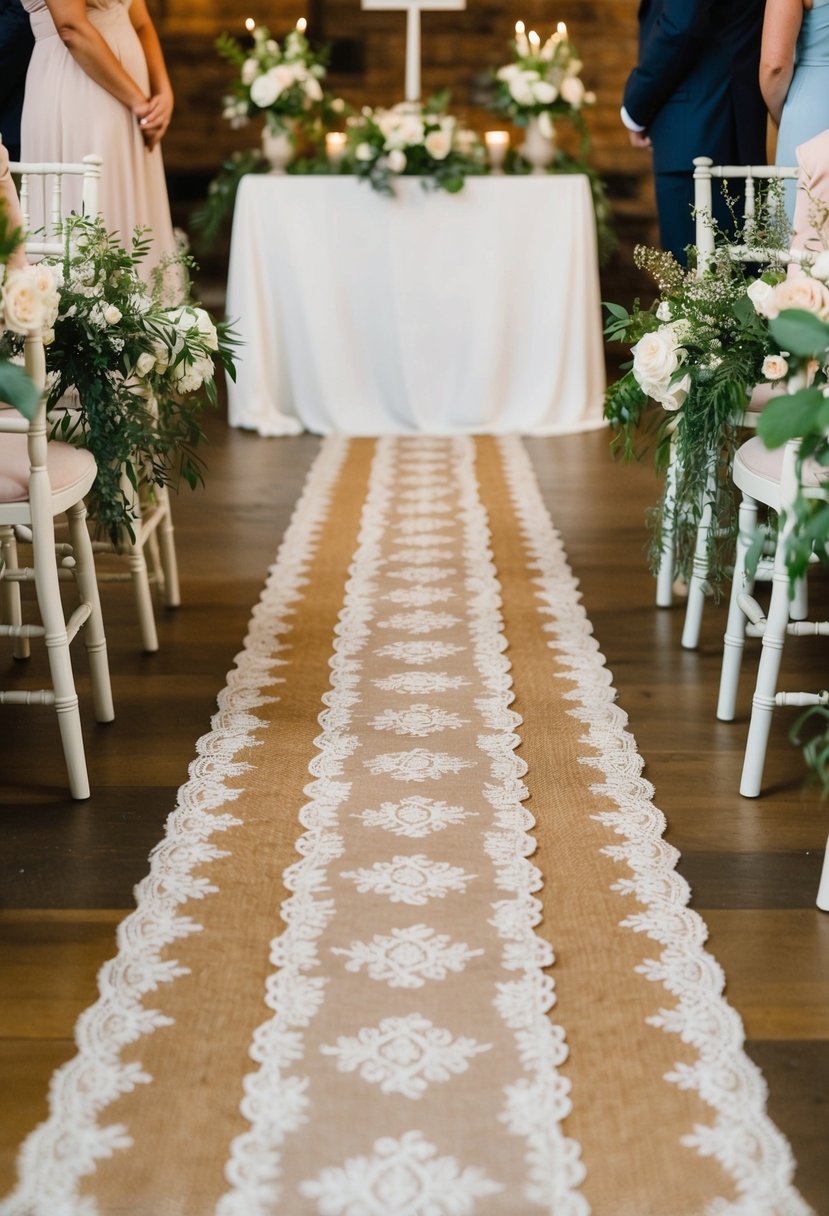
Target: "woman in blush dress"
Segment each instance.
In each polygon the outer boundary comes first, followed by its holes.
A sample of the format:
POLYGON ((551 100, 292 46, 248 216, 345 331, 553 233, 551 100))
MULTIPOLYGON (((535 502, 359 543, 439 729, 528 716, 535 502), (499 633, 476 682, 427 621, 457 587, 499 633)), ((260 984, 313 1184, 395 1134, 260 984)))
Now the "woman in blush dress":
MULTIPOLYGON (((21 135, 21 157, 26 161, 78 161, 91 152, 103 156, 100 205, 105 224, 129 248, 135 226, 146 227, 152 240, 151 253, 140 269, 145 279, 163 258, 176 252, 160 146, 172 114, 173 96, 160 44, 144 0, 24 0, 36 41, 27 76, 21 135)), ((65 203, 80 211, 80 182, 65 181, 65 203)), ((32 214, 33 228, 44 219, 32 214)))
MULTIPOLYGON (((767 0, 764 23, 760 72, 761 89, 772 119, 779 127, 775 162, 783 167, 796 165, 796 148, 829 126, 829 0, 767 0)), ((796 183, 790 180, 784 184, 786 207, 790 222, 794 216, 796 183)))

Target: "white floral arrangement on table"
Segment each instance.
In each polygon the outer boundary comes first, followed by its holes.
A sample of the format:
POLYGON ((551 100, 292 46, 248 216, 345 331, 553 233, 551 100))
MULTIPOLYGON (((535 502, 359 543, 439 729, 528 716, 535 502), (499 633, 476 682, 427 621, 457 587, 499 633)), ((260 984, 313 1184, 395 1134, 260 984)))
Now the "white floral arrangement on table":
POLYGON ((364 108, 361 113, 348 119, 346 166, 382 193, 393 194, 393 179, 402 176, 420 176, 424 185, 454 193, 462 188, 467 175, 487 172, 485 152, 475 132, 460 126, 456 118, 444 112, 449 97, 442 93, 422 105, 401 103, 389 109, 364 108))
POLYGON ((551 140, 554 135, 554 119, 567 118, 585 135, 582 109, 596 102, 595 94, 585 89, 581 76, 583 64, 563 22, 559 22, 557 29, 542 45, 540 37, 535 31, 525 32, 524 23, 519 21, 515 28, 515 38, 512 43, 513 61, 496 70, 494 96, 489 108, 509 118, 519 126, 525 126, 536 117, 542 134, 551 140))
POLYGON ((193 487, 202 480, 202 462, 195 449, 203 437, 200 422, 201 409, 216 402, 215 369, 218 362, 233 377, 235 337, 227 324, 216 324, 205 311, 188 301, 172 305, 167 292, 177 276, 183 293, 190 263, 183 255, 159 268, 149 289, 137 273, 150 245, 138 231, 128 252, 99 220, 74 218, 66 224, 66 252, 61 259, 6 273, 3 301, 6 334, 3 340, 7 355, 18 354, 25 321, 46 326, 47 389, 54 434, 91 450, 99 467, 90 498, 90 511, 100 528, 116 542, 132 530, 133 515, 121 489, 122 470, 136 488, 178 484, 181 478, 193 487))
POLYGON ((272 37, 266 26, 252 26, 253 44, 249 50, 229 35, 224 34, 215 42, 219 53, 236 67, 239 73, 231 94, 225 98, 223 114, 234 128, 242 127, 253 118, 262 115, 271 131, 277 133, 314 120, 324 98, 322 81, 326 74, 325 53, 314 51, 306 36, 304 18, 296 26, 281 43, 272 37))

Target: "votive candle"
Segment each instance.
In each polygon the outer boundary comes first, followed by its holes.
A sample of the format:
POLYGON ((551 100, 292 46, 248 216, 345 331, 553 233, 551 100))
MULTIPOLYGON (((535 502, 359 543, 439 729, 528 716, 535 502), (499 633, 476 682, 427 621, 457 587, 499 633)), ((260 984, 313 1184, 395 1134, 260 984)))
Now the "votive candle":
POLYGON ((328 132, 325 137, 326 155, 330 167, 335 168, 339 166, 345 151, 347 135, 343 132, 328 132))
POLYGON ((505 130, 487 130, 484 136, 491 171, 496 174, 503 172, 503 166, 510 140, 509 132, 505 130))

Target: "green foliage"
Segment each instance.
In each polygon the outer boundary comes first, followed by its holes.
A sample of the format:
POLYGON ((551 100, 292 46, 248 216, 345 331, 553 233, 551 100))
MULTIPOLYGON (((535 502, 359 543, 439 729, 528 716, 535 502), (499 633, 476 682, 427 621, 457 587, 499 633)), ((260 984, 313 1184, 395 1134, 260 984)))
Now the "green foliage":
POLYGON ((130 250, 124 249, 99 220, 74 219, 68 226, 65 253, 57 269, 60 280, 60 309, 46 357, 54 434, 89 449, 97 461, 98 475, 90 496, 89 509, 99 528, 117 544, 125 532, 132 535, 133 516, 121 485, 122 472, 138 491, 156 484, 176 486, 181 479, 193 487, 202 480, 203 462, 195 449, 204 438, 199 419, 204 405, 215 403, 214 364, 219 363, 232 375, 235 336, 226 325, 214 326, 207 314, 193 305, 171 304, 163 293, 175 271, 179 271, 179 299, 184 288, 181 278, 190 260, 184 258, 161 268, 151 293, 138 275, 149 248, 145 237, 137 231, 130 250))
POLYGON ((829 708, 822 705, 810 707, 796 719, 789 732, 790 740, 796 745, 801 746, 806 764, 812 770, 821 790, 822 797, 829 795, 829 708), (804 728, 808 722, 816 732, 804 741, 803 736, 804 728))
POLYGON ((205 202, 191 215, 190 222, 198 248, 202 250, 210 249, 231 217, 239 184, 243 176, 249 173, 266 173, 270 166, 259 150, 250 149, 236 152, 223 163, 217 175, 210 184, 205 202))
POLYGON ((825 356, 829 342, 829 326, 815 314, 801 309, 788 309, 770 322, 770 333, 780 349, 799 359, 821 359, 825 356))

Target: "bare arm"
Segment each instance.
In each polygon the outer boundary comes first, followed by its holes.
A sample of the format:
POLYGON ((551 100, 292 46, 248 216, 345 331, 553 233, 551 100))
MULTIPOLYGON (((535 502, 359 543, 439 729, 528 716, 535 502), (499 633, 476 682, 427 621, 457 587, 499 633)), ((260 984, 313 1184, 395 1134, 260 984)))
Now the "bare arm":
POLYGON ((150 82, 151 95, 147 109, 140 120, 147 146, 153 148, 160 140, 166 131, 172 115, 174 103, 173 93, 157 33, 147 9, 145 0, 132 0, 129 12, 131 21, 142 46, 147 64, 150 82))
POLYGON ((772 119, 779 126, 783 107, 793 75, 795 46, 802 22, 804 5, 803 0, 768 0, 765 11, 760 64, 760 88, 772 119))
POLYGON ((58 34, 74 59, 87 75, 135 114, 143 113, 147 99, 137 83, 121 65, 101 35, 88 19, 84 0, 46 0, 47 6, 55 24, 58 34))

